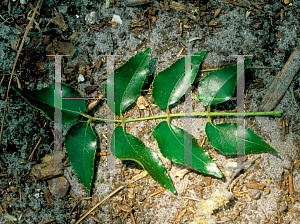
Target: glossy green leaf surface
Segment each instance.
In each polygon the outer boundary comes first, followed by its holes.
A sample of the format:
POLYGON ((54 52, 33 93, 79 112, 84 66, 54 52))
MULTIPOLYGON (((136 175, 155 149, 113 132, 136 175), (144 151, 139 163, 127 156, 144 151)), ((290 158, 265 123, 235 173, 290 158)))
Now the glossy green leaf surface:
POLYGON ((115 127, 111 142, 112 146, 112 150, 114 147, 114 153, 115 157, 124 160, 131 160, 136 162, 140 164, 149 174, 152 178, 162 186, 168 189, 175 194, 176 192, 171 179, 166 172, 165 168, 163 164, 157 154, 151 149, 146 147, 141 140, 134 136, 129 133, 125 132, 121 126, 115 127))
POLYGON ((209 154, 206 150, 198 145, 196 140, 194 137, 175 125, 169 124, 165 121, 163 121, 157 125, 152 133, 153 136, 156 140, 158 144, 160 150, 163 156, 174 162, 182 164, 195 170, 204 173, 212 175, 216 177, 221 178, 223 175, 218 166, 214 163, 209 154), (184 139, 185 133, 192 137, 192 149, 185 148, 184 143, 184 139), (190 154, 189 158, 192 158, 192 163, 184 160, 184 155, 187 155, 190 154))
MULTIPOLYGON (((175 103, 182 97, 189 87, 190 86, 185 86, 184 80, 185 74, 185 59, 183 56, 182 58, 174 62, 171 66, 160 72, 156 76, 154 80, 152 90, 153 94, 153 98, 156 104, 162 109, 167 109, 171 105, 175 103)), ((200 65, 204 58, 206 54, 206 50, 195 54, 191 55, 191 84, 193 83, 199 70, 200 65)))
POLYGON ((94 164, 95 154, 97 147, 97 138, 92 128, 88 122, 79 122, 71 127, 66 134, 64 143, 66 148, 69 161, 72 167, 74 172, 81 183, 85 186, 87 190, 90 196, 91 184, 94 174, 94 164))
MULTIPOLYGON (((208 107, 210 105, 215 105, 224 102, 228 100, 233 96, 237 82, 237 64, 229 66, 210 72, 200 83, 198 89, 198 96, 201 102, 204 107, 208 107), (219 98, 226 98, 224 99, 217 99, 219 98)), ((245 62, 244 68, 246 69, 253 60, 248 60, 250 61, 245 62)), ((239 72, 238 77, 243 73, 239 72)))
POLYGON ((147 48, 145 51, 138 54, 132 57, 122 65, 116 69, 114 75, 114 79, 115 85, 113 85, 112 79, 108 78, 107 81, 107 89, 115 89, 115 104, 113 109, 113 104, 108 104, 109 108, 116 114, 119 115, 123 113, 127 107, 133 103, 136 100, 140 93, 145 80, 149 72, 149 66, 151 49, 147 48))
MULTIPOLYGON (((20 89, 14 86, 13 89, 33 107, 41 111, 49 117, 54 122, 55 107, 54 98, 54 82, 51 85, 45 88, 38 90, 34 90, 20 89)), ((71 122, 78 119, 80 113, 85 113, 86 108, 86 104, 84 100, 62 100, 62 106, 61 110, 62 114, 62 122, 63 124, 71 122)), ((62 84, 62 97, 67 97, 78 98, 82 96, 75 88, 63 83, 62 84)))
MULTIPOLYGON (((223 123, 214 125, 208 121, 205 128, 206 135, 210 145, 227 155, 237 155, 237 123, 223 123)), ((261 137, 254 133, 254 131, 248 128, 245 128, 245 154, 249 154, 254 153, 254 154, 268 152, 273 152, 277 153, 277 151, 264 141, 261 137)))

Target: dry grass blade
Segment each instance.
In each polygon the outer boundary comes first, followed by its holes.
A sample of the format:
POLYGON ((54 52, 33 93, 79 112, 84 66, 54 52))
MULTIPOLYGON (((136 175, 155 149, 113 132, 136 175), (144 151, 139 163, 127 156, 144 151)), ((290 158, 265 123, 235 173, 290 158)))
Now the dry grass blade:
POLYGON ((125 187, 126 186, 120 186, 120 187, 116 189, 103 199, 94 206, 79 219, 75 224, 78 224, 86 217, 94 210, 100 205, 103 203, 116 193, 125 187))
POLYGON ((6 98, 5 105, 3 113, 3 118, 1 127, 0 138, 0 147, 1 145, 3 132, 5 116, 6 114, 8 98, 9 94, 9 90, 11 85, 11 81, 14 73, 19 56, 23 46, 25 42, 25 40, 31 27, 35 16, 39 7, 41 0, 39 0, 36 6, 30 21, 27 27, 25 32, 16 57, 15 60, 11 74, 8 86, 7 94, 6 98))

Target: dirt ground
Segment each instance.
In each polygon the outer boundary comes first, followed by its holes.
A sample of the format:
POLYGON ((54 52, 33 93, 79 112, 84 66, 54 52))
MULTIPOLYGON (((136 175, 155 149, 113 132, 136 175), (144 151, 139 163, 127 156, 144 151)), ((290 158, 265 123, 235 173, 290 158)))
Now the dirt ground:
MULTIPOLYGON (((200 70, 223 67, 237 62, 231 55, 253 55, 252 67, 245 71, 246 83, 246 112, 260 111, 262 100, 277 75, 287 62, 293 51, 300 50, 300 0, 230 1, 185 1, 111 0, 108 9, 105 1, 74 0, 70 1, 49 0, 42 2, 19 57, 11 85, 29 89, 40 89, 54 82, 54 58, 46 56, 52 54, 70 54, 70 57, 62 57, 62 81, 76 88, 87 97, 94 97, 103 92, 106 79, 106 57, 101 55, 119 54, 115 59, 115 68, 146 48, 151 47, 151 72, 154 76, 178 59, 177 55, 191 54, 206 49, 207 54, 200 70), (112 22, 114 15, 119 15, 122 23, 112 22)), ((106 170, 106 141, 105 137, 106 123, 93 122, 94 131, 99 138, 95 164, 95 174, 90 198, 72 170, 65 156, 63 162, 65 167, 58 176, 39 179, 31 173, 45 156, 53 153, 54 125, 43 113, 33 108, 12 89, 10 88, 0 150, 0 223, 74 223, 89 209, 119 187, 127 183, 144 170, 137 163, 115 159, 116 169, 106 170)), ((300 172, 300 136, 299 112, 300 108, 300 73, 298 70, 280 101, 274 109, 282 112, 282 117, 262 116, 246 117, 246 126, 253 130, 278 151, 278 155, 263 153, 253 166, 236 177, 231 187, 235 198, 225 208, 214 212, 215 223, 300 223, 300 172)), ((163 158, 151 133, 160 120, 152 120, 126 124, 127 131, 141 139, 146 146, 155 150, 162 160, 176 188, 177 196, 164 189, 148 175, 116 193, 92 212, 80 223, 139 223, 144 224, 177 223, 191 223, 198 215, 199 202, 188 198, 208 200, 215 191, 221 188, 230 176, 235 158, 226 157, 210 146, 205 138, 205 125, 208 118, 192 118, 192 134, 197 140, 209 153, 227 178, 219 179, 193 171, 187 172, 181 179, 178 175, 181 166, 163 158)), ((5 0, 0 2, 0 85, 0 117, 2 119, 12 66, 27 26, 38 1, 34 0, 5 0)), ((155 106, 139 109, 134 104, 126 111, 133 118, 166 113, 155 106)), ((105 118, 107 107, 103 101, 89 113, 97 117, 105 118)), ((212 111, 233 111, 236 104, 230 101, 221 105, 212 107, 212 111)), ((150 93, 151 85, 146 85, 142 94, 149 104, 155 104, 150 93)), ((192 112, 204 112, 205 108, 194 98, 192 112)), ((170 109, 172 113, 184 113, 183 101, 170 109)), ((213 123, 220 123, 234 119, 214 116, 213 123)), ((176 118, 171 123, 183 128, 185 120, 176 118)), ((200 71, 197 80, 203 78, 208 72, 200 71)), ((64 135, 69 128, 69 124, 63 127, 64 135)), ((299 67, 299 60, 290 66, 299 67)), ((248 155, 247 160, 256 156, 248 155)), ((196 97, 196 87, 192 96, 196 97)))

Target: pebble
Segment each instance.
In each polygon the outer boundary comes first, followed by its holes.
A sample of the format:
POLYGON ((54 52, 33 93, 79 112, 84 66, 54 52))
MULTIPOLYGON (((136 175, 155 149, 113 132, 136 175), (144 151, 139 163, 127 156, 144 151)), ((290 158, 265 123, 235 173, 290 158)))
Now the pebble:
POLYGON ((96 21, 96 12, 94 11, 86 15, 85 20, 86 22, 90 24, 94 24, 96 21))
POLYGON ((256 200, 258 200, 260 198, 261 194, 260 190, 256 189, 255 189, 251 190, 251 192, 249 194, 251 198, 251 199, 256 200))
POLYGON ((279 207, 279 213, 282 213, 286 211, 287 209, 287 204, 286 206, 285 202, 281 202, 280 206, 279 207))
POLYGON ((66 178, 62 176, 48 180, 47 181, 49 185, 49 189, 50 191, 55 197, 60 198, 64 198, 67 193, 68 189, 69 189, 70 185, 66 178))
POLYGON ((120 24, 122 24, 122 21, 120 16, 118 15, 113 15, 112 22, 120 24))

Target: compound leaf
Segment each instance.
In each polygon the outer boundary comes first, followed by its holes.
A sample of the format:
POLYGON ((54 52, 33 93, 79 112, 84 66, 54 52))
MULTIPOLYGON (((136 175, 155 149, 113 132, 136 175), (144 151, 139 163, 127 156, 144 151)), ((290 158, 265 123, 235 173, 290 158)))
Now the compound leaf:
MULTIPOLYGON (((235 86, 237 85, 237 64, 235 64, 230 66, 224 67, 214 71, 210 72, 200 83, 198 89, 198 96, 201 102, 204 107, 208 107, 210 105, 215 105, 226 101, 230 99, 233 95, 235 90, 235 86)), ((244 68, 246 69, 253 60, 248 60, 245 64, 244 68)), ((241 74, 245 71, 239 71, 238 78, 241 74)))
MULTIPOLYGON (((156 76, 154 80, 152 89, 153 93, 153 98, 156 104, 162 109, 167 109, 171 105, 175 103, 182 97, 189 87, 189 85, 186 86, 184 81, 185 73, 185 58, 181 58, 173 63, 171 66, 160 72, 156 76)), ((192 75, 191 76, 191 84, 193 83, 199 70, 200 65, 204 58, 206 54, 206 50, 197 53, 192 55, 191 60, 192 75)))
POLYGON ((91 184, 94 174, 94 164, 95 154, 97 147, 97 138, 92 128, 88 122, 79 122, 71 127, 68 131, 65 137, 65 145, 70 163, 72 167, 74 172, 81 183, 85 186, 87 190, 90 196, 91 184))
POLYGON ((214 163, 209 154, 206 150, 198 145, 196 139, 191 135, 184 130, 174 125, 169 124, 165 121, 163 121, 157 125, 152 133, 158 144, 160 150, 163 156, 174 162, 182 164, 190 168, 200 172, 212 175, 220 179, 223 175, 218 166, 214 163), (192 139, 192 148, 186 148, 184 144, 185 136, 188 136, 188 138, 192 139), (186 160, 183 156, 187 156, 186 160), (191 160, 187 159, 190 158, 191 160))
MULTIPOLYGON (((227 155, 237 155, 237 123, 223 123, 214 125, 211 122, 207 122, 205 129, 208 141, 210 145, 227 155)), ((254 133, 254 131, 248 128, 245 128, 245 154, 249 154, 253 153, 255 154, 267 152, 272 152, 277 153, 277 151, 264 141, 261 137, 254 133)))
POLYGON ((144 52, 140 52, 140 53, 132 57, 126 62, 115 70, 114 76, 108 76, 107 82, 106 91, 113 90, 115 95, 115 99, 114 103, 108 103, 109 108, 117 115, 121 115, 129 105, 130 105, 136 100, 140 93, 145 80, 149 72, 149 68, 151 48, 147 48, 144 52))
MULTIPOLYGON (((33 107, 41 111, 49 117, 54 122, 55 107, 54 96, 54 83, 50 84, 52 85, 39 90, 34 90, 20 89, 14 86, 13 89, 33 107)), ((62 114, 62 123, 65 124, 73 121, 78 119, 80 113, 85 113, 86 107, 86 103, 82 100, 62 100, 62 106, 61 110, 62 114)), ((79 98, 83 96, 73 87, 66 84, 62 83, 62 97, 79 98)), ((59 87, 57 91, 61 91, 59 87)))
POLYGON ((164 187, 168 189, 175 195, 176 191, 172 183, 172 181, 166 172, 165 168, 163 164, 157 154, 151 149, 146 147, 141 140, 137 138, 129 133, 125 132, 121 126, 116 127, 112 136, 112 142, 111 140, 112 147, 112 151, 116 158, 123 160, 131 160, 136 162, 140 164, 149 174, 154 180, 164 187))

